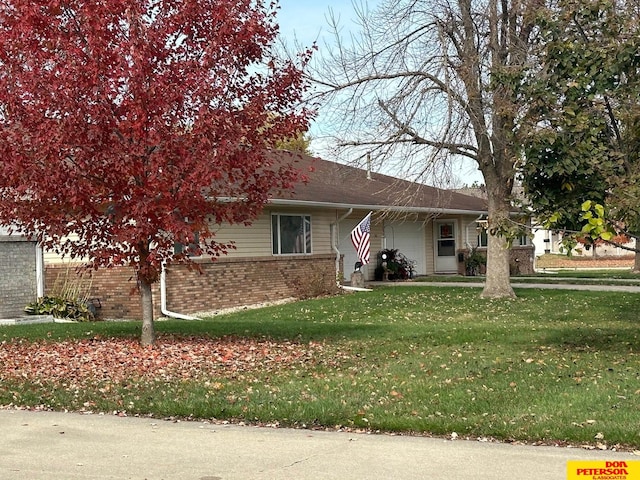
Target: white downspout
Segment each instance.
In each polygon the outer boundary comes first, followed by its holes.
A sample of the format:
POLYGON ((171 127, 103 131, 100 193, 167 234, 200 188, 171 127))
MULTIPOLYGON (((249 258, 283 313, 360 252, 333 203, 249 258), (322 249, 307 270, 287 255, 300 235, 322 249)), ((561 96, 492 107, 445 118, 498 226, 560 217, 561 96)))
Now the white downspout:
POLYGON ((44 297, 45 279, 45 275, 44 260, 43 251, 42 247, 40 243, 36 243, 36 288, 37 298, 44 297))
POLYGON ((186 315, 173 312, 167 310, 166 277, 166 272, 164 264, 162 266, 160 280, 161 307, 161 313, 165 316, 185 320, 199 320, 198 318, 186 315))
POLYGON ((353 208, 351 208, 335 222, 330 224, 330 230, 332 246, 333 251, 336 253, 335 267, 336 269, 336 281, 339 286, 342 281, 338 280, 340 271, 340 258, 341 254, 338 248, 337 228, 340 222, 343 220, 353 212, 353 208))

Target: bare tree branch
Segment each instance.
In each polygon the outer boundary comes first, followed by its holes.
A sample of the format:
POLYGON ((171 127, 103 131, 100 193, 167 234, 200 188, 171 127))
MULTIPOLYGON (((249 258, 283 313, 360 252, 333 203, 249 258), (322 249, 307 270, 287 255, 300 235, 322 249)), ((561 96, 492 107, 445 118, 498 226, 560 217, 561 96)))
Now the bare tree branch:
MULTIPOLYGON (((454 162, 466 157, 476 162, 484 177, 489 197, 489 215, 494 231, 503 222, 508 223, 511 192, 519 159, 518 148, 512 141, 518 118, 526 106, 519 103, 513 84, 500 82, 499 76, 526 68, 531 49, 530 40, 535 31, 532 12, 543 0, 382 0, 376 11, 358 10, 361 35, 349 44, 341 37, 337 23, 333 24, 336 40, 326 60, 319 65, 310 77, 317 88, 314 98, 327 113, 326 127, 337 149, 360 158, 366 153, 373 152, 384 167, 395 166, 405 174, 430 175, 430 181, 448 174, 454 162)), ((492 236, 489 245, 490 271, 485 290, 487 296, 513 296, 508 282, 508 255, 503 239, 492 236)))

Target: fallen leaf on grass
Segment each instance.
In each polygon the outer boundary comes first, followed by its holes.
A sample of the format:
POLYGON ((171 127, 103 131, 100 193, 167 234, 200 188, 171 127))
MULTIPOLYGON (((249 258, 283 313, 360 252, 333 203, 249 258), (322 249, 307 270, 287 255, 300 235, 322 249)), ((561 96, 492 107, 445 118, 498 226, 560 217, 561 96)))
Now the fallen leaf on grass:
POLYGON ((163 336, 153 348, 142 347, 136 339, 112 338, 96 338, 55 342, 32 342, 23 341, 0 343, 0 379, 24 379, 42 382, 53 382, 66 381, 80 384, 85 381, 100 382, 118 382, 133 378, 158 380, 195 379, 214 375, 220 377, 238 372, 261 370, 268 371, 313 362, 315 355, 323 346, 315 343, 304 344, 287 341, 276 341, 230 337, 219 338, 163 336))

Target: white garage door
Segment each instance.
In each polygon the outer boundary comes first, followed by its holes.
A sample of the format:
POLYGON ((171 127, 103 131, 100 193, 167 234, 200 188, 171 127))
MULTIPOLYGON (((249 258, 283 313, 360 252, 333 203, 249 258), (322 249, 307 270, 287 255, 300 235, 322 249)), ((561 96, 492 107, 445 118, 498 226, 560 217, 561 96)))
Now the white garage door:
POLYGON ((415 261, 415 266, 414 275, 426 275, 425 244, 424 226, 422 222, 415 223, 411 222, 399 222, 386 224, 384 230, 387 249, 396 249, 410 260, 415 261))

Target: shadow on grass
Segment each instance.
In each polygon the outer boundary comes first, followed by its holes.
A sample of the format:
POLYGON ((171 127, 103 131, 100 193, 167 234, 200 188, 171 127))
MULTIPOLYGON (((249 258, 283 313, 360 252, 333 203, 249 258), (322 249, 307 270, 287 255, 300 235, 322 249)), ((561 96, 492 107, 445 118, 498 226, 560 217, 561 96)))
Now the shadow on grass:
POLYGON ((547 335, 543 338, 542 343, 549 345, 555 345, 570 351, 580 352, 601 351, 606 351, 614 353, 621 353, 636 352, 640 350, 640 341, 638 329, 628 328, 586 328, 582 327, 578 329, 574 328, 556 329, 548 331, 547 335))
MULTIPOLYGON (((383 337, 391 333, 393 327, 382 324, 360 323, 327 323, 303 321, 297 322, 289 320, 260 322, 255 320, 234 320, 222 319, 218 320, 214 318, 201 321, 169 320, 156 322, 155 327, 161 343, 163 335, 174 335, 182 337, 197 336, 204 336, 212 338, 231 336, 250 338, 267 338, 275 340, 309 341, 338 340, 342 339, 357 340, 383 337)), ((0 341, 10 341, 14 339, 43 340, 54 341, 100 337, 139 338, 141 334, 141 322, 129 321, 131 322, 97 322, 73 324, 52 324, 21 326, 8 326, 0 330, 0 341)))
POLYGON ((157 327, 158 333, 181 335, 205 335, 212 337, 234 336, 252 338, 268 338, 276 340, 314 341, 344 339, 357 340, 388 335, 392 328, 388 325, 363 323, 353 324, 340 323, 298 322, 287 320, 279 322, 270 321, 264 322, 250 320, 236 321, 210 319, 203 321, 186 323, 179 321, 158 322, 157 327))

